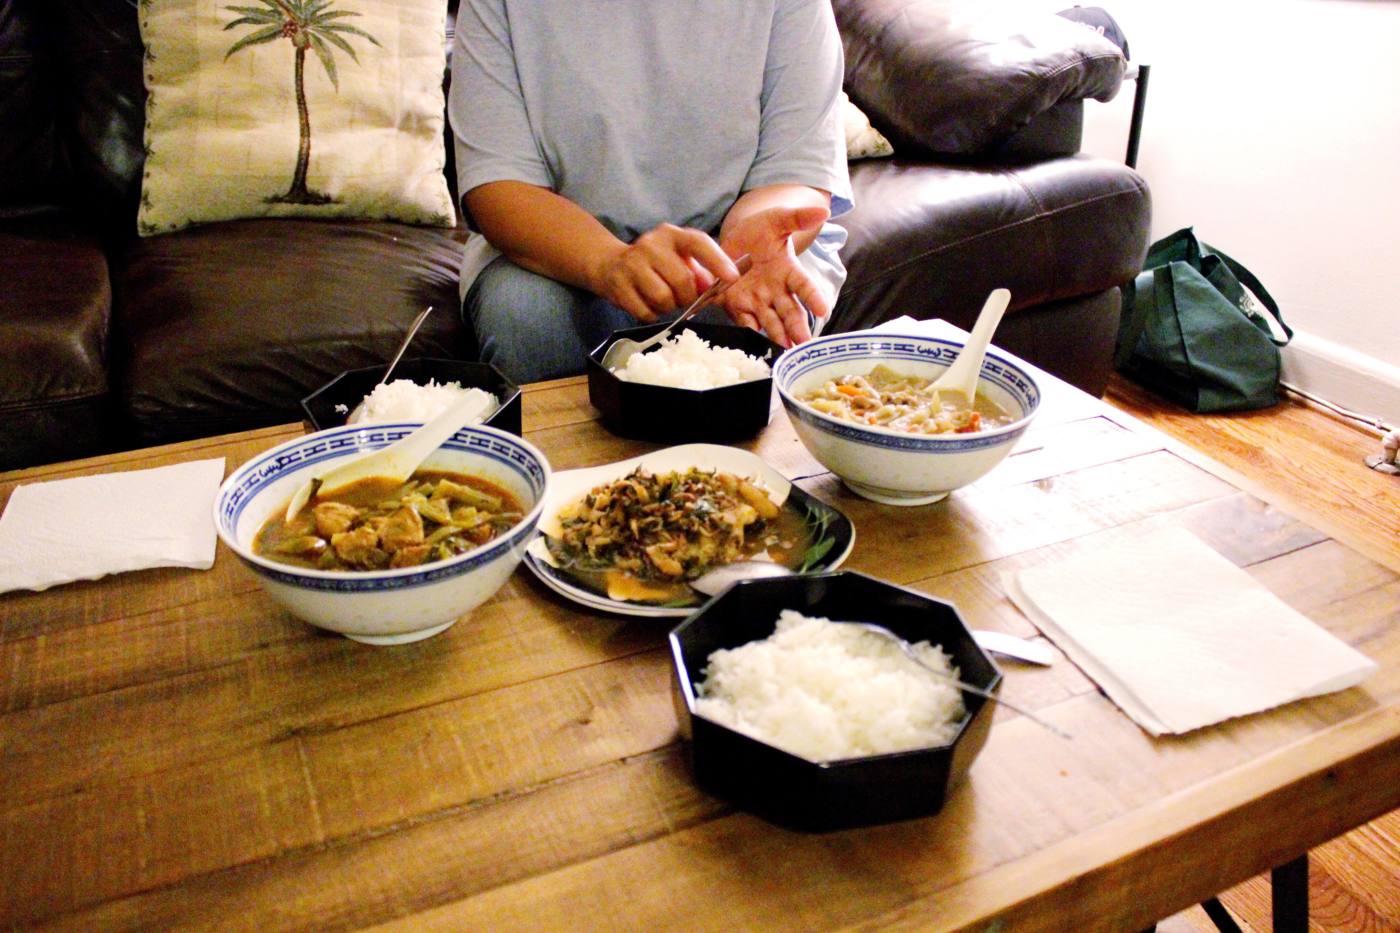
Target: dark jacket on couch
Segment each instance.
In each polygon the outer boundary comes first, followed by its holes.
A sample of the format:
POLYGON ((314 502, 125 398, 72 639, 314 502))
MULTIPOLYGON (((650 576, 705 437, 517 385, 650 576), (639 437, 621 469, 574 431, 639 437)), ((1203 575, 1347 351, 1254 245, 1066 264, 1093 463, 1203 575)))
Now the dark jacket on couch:
MULTIPOLYGON (((126 0, 0 0, 0 346, 0 469, 300 420, 298 400, 342 370, 385 362, 411 319, 428 304, 437 308, 414 343, 413 355, 471 356, 475 343, 458 314, 457 273, 463 231, 383 222, 264 219, 216 223, 149 238, 136 236, 135 214, 141 187, 145 93, 136 6, 126 0)), ((833 0, 845 47, 847 92, 894 144, 896 156, 851 163, 856 208, 840 219, 851 235, 842 255, 850 273, 827 331, 864 328, 899 315, 944 318, 968 328, 988 291, 1004 285, 1014 296, 996 343, 1097 395, 1107 381, 1118 320, 1118 287, 1134 277, 1146 252, 1151 206, 1142 178, 1121 164, 1077 155, 1084 97, 1109 98, 1120 88, 1124 62, 1116 47, 1081 27, 1049 14, 1008 23, 967 15, 975 0, 833 0)))

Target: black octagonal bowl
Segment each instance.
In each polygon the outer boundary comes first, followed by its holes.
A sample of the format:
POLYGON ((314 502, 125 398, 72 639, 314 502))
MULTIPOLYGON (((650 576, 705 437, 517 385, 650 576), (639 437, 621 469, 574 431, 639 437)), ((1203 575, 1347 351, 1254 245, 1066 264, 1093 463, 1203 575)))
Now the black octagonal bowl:
MULTIPOLYGON (((392 380, 407 379, 424 386, 431 379, 440 384, 453 382, 491 392, 500 402, 497 411, 484 420, 484 424, 521 436, 522 426, 520 389, 493 366, 484 363, 435 358, 402 359, 393 371, 392 380)), ((345 371, 301 401, 305 423, 311 431, 343 426, 349 414, 379 383, 387 368, 387 364, 345 371), (337 406, 344 406, 344 411, 337 410, 337 406)))
MULTIPOLYGON (((751 438, 767 426, 772 410, 773 381, 770 377, 713 389, 695 390, 624 381, 602 366, 601 361, 608 348, 618 339, 627 338, 640 341, 659 333, 668 325, 664 323, 616 331, 590 354, 586 364, 590 402, 598 409, 603 423, 613 433, 630 438, 673 443, 696 442, 724 443, 751 438)), ((760 332, 736 325, 686 321, 671 332, 692 331, 712 345, 734 348, 761 359, 771 366, 783 350, 760 332)))
POLYGON ((948 794, 965 775, 988 738, 994 705, 984 698, 963 692, 965 714, 952 741, 946 744, 879 755, 822 762, 810 761, 695 714, 696 691, 712 651, 736 647, 772 635, 781 609, 837 620, 876 622, 911 642, 928 639, 949 654, 965 682, 995 692, 1002 682, 999 670, 982 650, 952 604, 854 572, 844 572, 738 582, 705 605, 670 633, 677 714, 688 733, 691 768, 700 788, 781 826, 804 831, 827 831, 931 815, 941 810, 948 794))

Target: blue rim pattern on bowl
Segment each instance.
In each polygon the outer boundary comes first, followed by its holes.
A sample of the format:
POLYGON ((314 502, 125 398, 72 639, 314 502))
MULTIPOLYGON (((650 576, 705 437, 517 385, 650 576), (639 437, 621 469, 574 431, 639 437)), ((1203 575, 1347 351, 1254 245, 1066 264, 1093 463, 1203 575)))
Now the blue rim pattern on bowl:
POLYGON ((792 397, 787 387, 814 369, 844 358, 878 353, 886 359, 950 365, 961 349, 960 344, 939 338, 892 336, 853 340, 843 335, 831 335, 791 349, 780 358, 774 368, 774 378, 786 410, 804 423, 832 435, 895 450, 936 450, 944 452, 975 450, 999 445, 1019 437, 1029 427, 1029 414, 1039 406, 1040 390, 1019 368, 992 352, 986 354, 980 376, 1025 402, 1026 410, 1022 417, 1010 424, 967 435, 917 435, 884 428, 854 424, 819 413, 792 397))
MULTIPOLYGON (((385 591, 421 586, 461 574, 493 560, 505 551, 524 547, 537 528, 531 514, 542 510, 546 472, 515 436, 498 429, 472 426, 455 433, 442 447, 483 455, 522 476, 537 493, 537 503, 508 534, 457 557, 433 564, 427 569, 406 568, 347 576, 343 573, 302 569, 292 574, 238 544, 232 549, 257 574, 278 582, 304 589, 336 592, 385 591)), ((368 426, 349 426, 325 432, 310 444, 303 437, 274 448, 237 469, 240 479, 217 498, 215 517, 228 541, 235 542, 238 521, 256 490, 288 471, 342 457, 347 450, 378 449, 402 438, 421 425, 414 423, 393 423, 368 426)))

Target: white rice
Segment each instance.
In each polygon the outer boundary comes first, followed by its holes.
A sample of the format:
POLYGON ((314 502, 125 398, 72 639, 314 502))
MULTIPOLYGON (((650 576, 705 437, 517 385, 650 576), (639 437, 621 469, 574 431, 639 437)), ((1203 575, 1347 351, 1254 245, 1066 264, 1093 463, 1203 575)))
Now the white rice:
POLYGON ((772 373, 769 365, 759 357, 747 354, 738 349, 710 344, 693 331, 682 331, 664 338, 657 347, 631 357, 625 366, 614 371, 617 377, 626 381, 697 390, 711 389, 766 378, 772 373))
MULTIPOLYGON (((941 745, 953 739, 964 712, 960 691, 917 666, 888 638, 850 626, 784 609, 772 636, 734 649, 720 649, 711 654, 697 690, 695 713, 806 759, 819 762, 941 745)), ((959 674, 941 648, 922 640, 914 645, 920 659, 955 678, 959 674)))
POLYGON ((419 385, 409 379, 397 379, 377 386, 350 415, 347 424, 378 423, 392 421, 427 421, 464 396, 472 396, 477 403, 464 423, 480 423, 493 414, 499 406, 499 400, 491 393, 476 387, 464 387, 456 381, 439 384, 431 378, 426 385, 419 385))

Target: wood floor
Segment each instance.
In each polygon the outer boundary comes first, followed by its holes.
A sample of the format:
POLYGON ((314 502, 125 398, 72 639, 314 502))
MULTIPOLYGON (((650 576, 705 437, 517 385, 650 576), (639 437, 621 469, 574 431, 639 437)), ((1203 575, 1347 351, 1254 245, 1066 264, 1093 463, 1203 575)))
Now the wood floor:
MULTIPOLYGON (((1247 487, 1366 553, 1393 565, 1400 550, 1400 479, 1367 468, 1362 460, 1380 449, 1378 437, 1294 396, 1266 411, 1215 416, 1195 415, 1170 405, 1117 376, 1104 397, 1110 403, 1204 453, 1242 476, 1247 487)), ((1310 853, 1310 930, 1325 933, 1400 931, 1400 811, 1395 811, 1310 853)), ((1221 901, 1246 933, 1271 931, 1269 878, 1262 875, 1221 894, 1221 901)), ((1217 929, 1199 906, 1160 923, 1160 933, 1192 933, 1217 929)), ((1400 413, 1379 413, 1395 422, 1400 413)))

